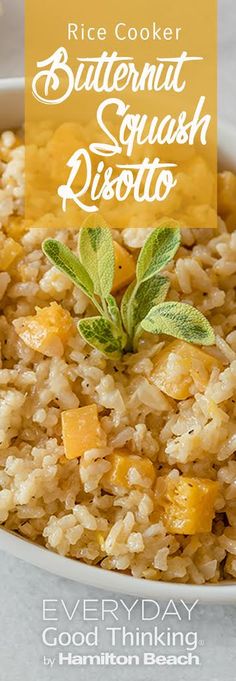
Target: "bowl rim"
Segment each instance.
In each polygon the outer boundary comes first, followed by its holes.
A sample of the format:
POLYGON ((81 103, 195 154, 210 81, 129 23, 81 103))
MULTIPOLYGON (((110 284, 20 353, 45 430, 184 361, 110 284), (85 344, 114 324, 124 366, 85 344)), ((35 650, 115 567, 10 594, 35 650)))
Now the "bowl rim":
MULTIPOLYGON (((140 597, 156 598, 160 600, 184 598, 186 602, 197 600, 206 603, 224 604, 236 602, 236 582, 223 582, 216 584, 207 584, 201 585, 159 581, 147 580, 93 566, 71 558, 62 556, 0 526, 0 549, 39 568, 43 569, 55 575, 97 588, 140 597)), ((223 151, 223 157, 230 160, 228 164, 236 169, 236 127, 226 122, 219 121, 218 127, 219 149, 220 155, 223 151)), ((0 96, 13 92, 21 97, 23 96, 25 81, 24 77, 0 78, 0 96)))
POLYGON ((25 78, 22 76, 18 76, 20 77, 4 78, 0 78, 0 91, 6 92, 6 93, 10 91, 18 91, 18 90, 22 92, 24 91, 25 82, 25 78))
POLYGON ((163 601, 170 599, 177 600, 184 599, 187 603, 198 599, 200 603, 231 603, 236 602, 236 584, 231 582, 222 582, 218 584, 209 584, 201 585, 149 580, 139 578, 113 571, 107 570, 97 566, 89 565, 78 560, 60 555, 1 527, 0 532, 0 549, 24 561, 58 576, 96 588, 112 592, 125 594, 142 598, 154 598, 163 601))

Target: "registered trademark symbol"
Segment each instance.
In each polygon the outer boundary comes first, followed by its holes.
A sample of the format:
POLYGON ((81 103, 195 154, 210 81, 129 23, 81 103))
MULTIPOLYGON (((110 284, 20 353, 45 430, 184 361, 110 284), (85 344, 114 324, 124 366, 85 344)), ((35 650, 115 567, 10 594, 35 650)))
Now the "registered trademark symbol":
POLYGON ((198 645, 200 646, 204 646, 204 639, 200 639, 202 640, 198 640, 198 645))

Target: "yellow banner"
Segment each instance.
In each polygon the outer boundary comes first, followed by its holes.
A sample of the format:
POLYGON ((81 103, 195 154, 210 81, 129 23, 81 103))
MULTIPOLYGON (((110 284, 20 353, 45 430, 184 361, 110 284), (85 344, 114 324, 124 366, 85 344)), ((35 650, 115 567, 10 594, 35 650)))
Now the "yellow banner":
POLYGON ((26 0, 25 54, 26 66, 26 216, 36 224, 53 224, 57 227, 78 227, 86 217, 100 212, 112 228, 157 226, 164 219, 171 217, 187 227, 216 227, 216 119, 216 0, 199 0, 195 3, 184 0, 136 2, 102 0, 98 3, 89 0, 82 5, 75 0, 40 0, 26 0))

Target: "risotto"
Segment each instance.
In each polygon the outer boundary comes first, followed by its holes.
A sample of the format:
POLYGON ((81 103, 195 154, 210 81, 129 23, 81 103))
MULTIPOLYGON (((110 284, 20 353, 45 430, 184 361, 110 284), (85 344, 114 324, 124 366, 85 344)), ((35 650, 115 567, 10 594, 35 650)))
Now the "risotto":
MULTIPOLYGON (((66 556, 108 569, 127 573, 140 578, 201 584, 236 578, 236 293, 236 178, 229 171, 219 175, 218 192, 219 217, 217 230, 183 229, 181 245, 175 258, 166 268, 171 284, 167 299, 192 304, 207 317, 215 331, 216 344, 206 350, 163 336, 143 335, 136 353, 128 353, 120 360, 112 361, 86 343, 75 328, 80 317, 93 314, 90 300, 67 277, 48 262, 41 249, 43 238, 52 236, 77 251, 78 229, 56 230, 54 225, 29 224, 23 217, 24 171, 24 147, 12 132, 5 132, 0 138, 0 295, 2 312, 0 319, 1 358, 0 373, 0 522, 4 528, 66 556), (33 343, 25 320, 33 320, 34 328, 39 325, 40 343, 33 343), (49 339, 41 309, 46 307, 52 325, 49 339)), ((113 237, 125 270, 128 261, 131 269, 150 230, 131 227, 120 232, 113 230, 113 237)), ((119 263, 116 274, 116 290, 118 298, 123 284, 119 263)))

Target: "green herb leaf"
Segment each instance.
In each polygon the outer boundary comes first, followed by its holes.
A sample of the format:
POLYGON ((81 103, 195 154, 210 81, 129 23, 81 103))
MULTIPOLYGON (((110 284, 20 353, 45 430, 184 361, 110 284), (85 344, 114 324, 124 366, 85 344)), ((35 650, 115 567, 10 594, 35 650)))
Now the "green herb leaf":
POLYGON ((110 316, 112 321, 118 328, 122 328, 122 324, 120 311, 117 303, 115 298, 110 294, 109 294, 106 299, 107 307, 109 316, 110 316))
POLYGON ((122 352, 122 339, 116 328, 111 321, 101 316, 97 316, 95 317, 90 317, 82 319, 78 322, 78 330, 85 341, 111 359, 119 359, 122 352))
POLYGON ((138 258, 136 271, 137 281, 140 282, 148 279, 165 267, 174 256, 179 247, 181 237, 179 227, 172 227, 168 222, 164 225, 157 228, 150 234, 141 251, 138 258))
POLYGON ((120 310, 117 303, 115 298, 110 294, 107 298, 106 301, 107 305, 108 313, 112 321, 120 332, 122 347, 122 349, 124 349, 127 343, 127 335, 124 330, 122 325, 122 321, 121 317, 120 310))
POLYGON ((111 231, 103 219, 99 216, 91 216, 86 219, 80 231, 79 244, 79 249, 81 261, 93 281, 95 293, 101 298, 106 298, 111 291, 114 277, 115 258, 114 257, 114 249, 111 231))
POLYGON ((175 302, 167 302, 155 306, 150 311, 144 320, 142 320, 141 325, 144 330, 156 334, 163 333, 189 342, 201 345, 212 345, 215 341, 215 337, 213 329, 208 321, 201 312, 192 306, 187 304, 175 302))
POLYGON ((42 250, 52 264, 69 277, 75 285, 82 289, 87 294, 90 299, 93 299, 94 290, 93 283, 89 275, 77 256, 66 246, 56 239, 51 239, 49 238, 44 241, 42 245, 42 250))
POLYGON ((153 277, 140 283, 134 292, 130 300, 128 313, 129 317, 129 325, 132 329, 134 335, 136 328, 147 315, 154 305, 161 303, 165 300, 170 284, 168 279, 159 275, 154 275, 153 277))
POLYGON ((128 287, 125 292, 122 298, 121 305, 121 315, 124 327, 131 338, 132 334, 132 328, 130 324, 131 321, 129 312, 129 308, 131 297, 132 299, 133 292, 136 286, 136 281, 133 281, 128 287))

